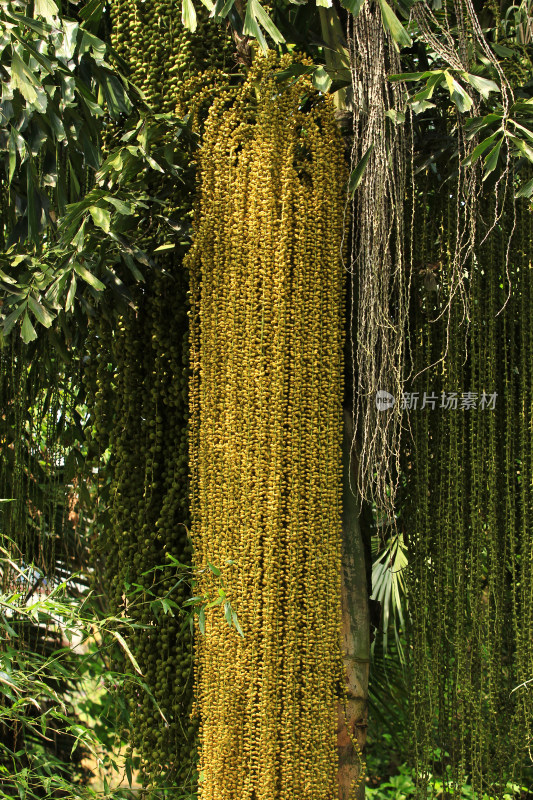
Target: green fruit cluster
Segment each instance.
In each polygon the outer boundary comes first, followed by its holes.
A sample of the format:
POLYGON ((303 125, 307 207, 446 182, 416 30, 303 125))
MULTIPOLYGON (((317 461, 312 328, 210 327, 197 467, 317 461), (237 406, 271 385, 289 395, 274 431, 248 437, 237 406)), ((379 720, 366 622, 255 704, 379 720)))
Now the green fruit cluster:
POLYGON ((136 0, 129 2, 125 0, 113 0, 111 4, 111 16, 113 27, 111 37, 113 46, 130 67, 130 78, 137 87, 141 89, 149 103, 159 112, 173 112, 183 82, 215 66, 221 68, 234 63, 231 39, 223 28, 208 20, 207 10, 201 6, 197 8, 198 22, 196 31, 192 32, 184 27, 181 21, 181 3, 174 3, 167 0, 136 0))
POLYGON ((442 768, 440 753, 446 752, 449 763, 444 791, 457 798, 467 774, 476 793, 503 797, 508 779, 520 783, 526 744, 533 735, 533 708, 526 684, 533 673, 533 584, 531 579, 533 515, 531 488, 533 484, 533 332, 531 304, 533 298, 532 221, 529 205, 484 193, 475 258, 468 262, 468 277, 471 288, 468 327, 464 323, 464 307, 459 297, 451 301, 457 229, 457 197, 436 187, 432 177, 416 208, 417 256, 424 267, 414 293, 411 346, 415 379, 408 389, 418 394, 418 407, 412 411, 405 460, 411 556, 408 573, 412 682, 412 748, 421 797, 432 773, 442 768), (439 291, 428 291, 427 264, 439 291), (437 399, 435 405, 423 405, 424 393, 437 399), (490 237, 482 238, 492 223, 490 237), (450 318, 445 312, 450 301, 450 318))
POLYGON ((187 498, 187 316, 184 298, 186 287, 183 273, 159 274, 139 296, 135 307, 121 317, 114 331, 101 320, 91 344, 93 358, 86 375, 93 388, 88 399, 94 413, 93 439, 100 452, 110 452, 105 474, 110 475, 108 519, 95 549, 112 612, 123 613, 142 627, 124 634, 151 693, 141 691, 134 681, 124 687, 129 710, 128 740, 132 751, 140 755, 146 783, 163 772, 179 781, 194 765, 196 728, 189 722, 192 704, 192 645, 189 627, 183 625, 183 617, 175 608, 175 614, 166 613, 160 600, 169 599, 180 608, 187 597, 188 585, 169 563, 168 554, 183 562, 191 562, 191 548, 187 532, 188 503, 187 498))
MULTIPOLYGON (((128 735, 131 751, 141 756, 141 769, 145 786, 153 785, 162 774, 179 786, 195 772, 197 725, 191 722, 193 669, 191 633, 182 616, 165 613, 160 601, 167 598, 180 607, 188 596, 188 586, 168 563, 168 554, 186 564, 191 562, 191 546, 188 536, 188 324, 187 307, 188 277, 176 253, 153 253, 162 243, 147 223, 141 246, 156 259, 161 270, 150 274, 128 312, 114 326, 101 319, 91 334, 86 376, 93 419, 93 443, 100 455, 109 454, 104 473, 110 478, 101 518, 105 525, 95 552, 112 610, 123 613, 145 627, 123 634, 140 667, 149 692, 140 691, 133 681, 125 689, 129 718, 128 735), (152 571, 167 562, 163 570, 152 571)), ((112 0, 110 8, 112 24, 111 42, 126 63, 130 77, 156 112, 172 112, 180 102, 180 88, 212 68, 220 70, 231 57, 231 38, 207 20, 207 14, 200 11, 197 32, 186 31, 181 22, 181 8, 166 0, 151 2, 112 0)), ((191 213, 193 187, 178 187, 173 191, 160 193, 168 199, 161 213, 170 218, 182 219, 191 213)), ((123 669, 130 669, 127 659, 123 669)))

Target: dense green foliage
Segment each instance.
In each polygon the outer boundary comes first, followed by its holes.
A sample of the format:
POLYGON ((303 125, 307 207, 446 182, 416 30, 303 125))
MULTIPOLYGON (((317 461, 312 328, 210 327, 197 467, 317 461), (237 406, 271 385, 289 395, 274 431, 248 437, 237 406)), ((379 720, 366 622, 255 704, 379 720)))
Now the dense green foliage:
MULTIPOLYGON (((170 2, 92 2, 59 10, 52 0, 0 3, 0 68, 3 84, 0 118, 0 272, 2 332, 0 366, 0 495, 3 499, 1 529, 23 553, 23 572, 33 566, 50 587, 93 557, 92 568, 106 596, 93 611, 110 617, 125 646, 113 652, 121 717, 108 723, 131 742, 129 769, 141 754, 146 783, 181 784, 193 775, 195 727, 191 722, 191 636, 187 620, 177 613, 191 587, 181 579, 179 562, 189 562, 187 479, 187 274, 181 263, 189 243, 199 123, 224 83, 235 83, 266 45, 305 51, 315 63, 293 62, 277 75, 279 86, 309 76, 318 90, 334 89, 341 113, 373 83, 376 52, 382 47, 379 119, 369 126, 368 106, 358 105, 350 191, 355 205, 353 241, 366 224, 369 243, 380 206, 380 170, 386 169, 402 198, 408 186, 404 227, 384 224, 380 244, 402 255, 400 284, 380 271, 381 282, 352 290, 353 340, 370 344, 377 375, 390 375, 387 351, 372 343, 365 324, 376 318, 395 344, 395 369, 405 392, 450 393, 498 394, 495 409, 406 408, 394 436, 376 437, 384 420, 368 397, 363 379, 365 349, 354 373, 355 409, 380 447, 370 451, 364 496, 377 497, 372 482, 379 480, 392 529, 379 502, 374 519, 390 537, 377 551, 374 590, 384 609, 383 626, 407 664, 400 688, 410 682, 415 789, 407 769, 385 789, 390 796, 449 792, 506 797, 506 782, 527 765, 532 733, 531 426, 531 229, 526 201, 514 206, 513 196, 532 196, 529 162, 533 161, 530 8, 528 3, 410 2, 273 3, 265 10, 258 1, 217 3, 211 16, 188 0, 177 10, 170 2), (372 24, 373 36, 356 48, 355 20, 372 24), (381 147, 364 139, 369 130, 380 131, 381 147), (133 681, 136 663, 143 674, 143 688, 133 681), (116 622, 127 615, 139 628, 116 622), (399 598, 406 584, 408 604, 399 598), (217 78, 203 72, 218 67, 217 78)), ((30 660, 47 659, 55 637, 35 636, 28 628, 21 640, 30 660)), ((12 659, 14 682, 27 680, 8 640, 2 644, 2 669, 12 659)), ((17 734, 31 755, 34 738, 32 716, 17 734)), ((3 565, 4 598, 13 592, 14 568, 3 565)), ((56 715, 56 726, 69 738, 73 721, 56 715)), ((57 764, 66 794, 75 775, 57 764)), ((53 674, 36 691, 59 692, 53 674)), ((1 713, 12 714, 14 693, 4 696, 1 713)), ((387 685, 376 669, 376 693, 387 685)), ((14 770, 28 768, 22 754, 14 770)), ((32 764, 40 771, 44 750, 32 764)))

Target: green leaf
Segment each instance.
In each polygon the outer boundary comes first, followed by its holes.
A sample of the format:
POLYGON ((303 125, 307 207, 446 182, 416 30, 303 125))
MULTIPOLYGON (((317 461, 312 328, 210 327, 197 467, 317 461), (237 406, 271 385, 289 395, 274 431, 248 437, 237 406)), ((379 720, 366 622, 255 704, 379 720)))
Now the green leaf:
POLYGON ((435 104, 427 100, 420 100, 422 101, 412 102, 411 107, 414 113, 417 115, 427 110, 428 108, 432 108, 436 107, 435 104))
POLYGON ((126 653, 135 670, 138 674, 142 676, 142 672, 135 658, 123 637, 119 632, 111 629, 110 632, 113 637, 117 640, 126 653))
POLYGON ((244 634, 241 626, 238 619, 236 612, 232 612, 232 617, 233 623, 236 629, 240 636, 244 638, 244 634))
POLYGON ((21 337, 26 344, 37 339, 37 334, 32 324, 28 313, 26 312, 22 323, 21 332, 21 337))
POLYGON ((503 141, 503 136, 495 146, 490 152, 486 158, 484 163, 485 165, 483 180, 485 180, 491 172, 495 170, 498 161, 499 155, 503 141))
POLYGON ((405 82, 415 82, 429 78, 437 74, 441 74, 441 71, 426 71, 424 72, 393 74, 388 76, 388 80, 392 82, 396 82, 400 81, 405 82))
POLYGON ((284 42, 284 38, 263 8, 258 0, 248 0, 246 8, 246 12, 243 30, 243 34, 256 38, 264 52, 268 51, 268 46, 265 38, 259 26, 260 24, 266 30, 275 42, 280 43, 284 42))
POLYGON ((280 44, 284 43, 285 39, 259 1, 260 0, 247 0, 254 3, 256 17, 259 23, 269 35, 275 43, 280 44))
POLYGON ((97 64, 102 62, 104 60, 106 53, 106 44, 95 36, 85 29, 82 29, 82 37, 79 46, 79 55, 81 56, 87 53, 91 54, 94 58, 97 64))
POLYGON ((516 57, 516 52, 512 49, 493 42, 491 42, 491 46, 494 51, 498 56, 502 58, 509 57, 516 57))
POLYGON ((89 0, 78 12, 80 18, 84 20, 87 25, 91 26, 93 30, 97 27, 102 15, 105 6, 104 0, 89 0))
POLYGON ((488 148, 492 144, 496 138, 500 133, 500 129, 481 142, 463 162, 463 166, 468 166, 474 163, 488 148))
POLYGON ((441 83, 444 79, 444 71, 433 71, 428 79, 424 88, 409 98, 409 103, 413 105, 413 107, 418 103, 431 99, 435 90, 441 83))
POLYGON ((523 198, 521 197, 530 198, 533 193, 533 178, 532 178, 520 187, 520 189, 516 193, 516 198, 523 198))
POLYGON ((28 304, 31 310, 40 324, 49 329, 54 319, 54 318, 42 304, 34 298, 34 297, 31 293, 28 297, 28 304))
POLYGON ((83 220, 83 221, 75 235, 71 238, 71 243, 76 249, 80 253, 83 249, 85 244, 85 230, 87 218, 83 220))
POLYGON ((35 79, 33 74, 15 51, 13 51, 11 64, 12 74, 12 80, 13 88, 18 89, 28 103, 33 104, 37 98, 36 84, 35 79))
POLYGON ((142 151, 145 158, 148 163, 153 169, 158 171, 162 173, 164 173, 164 169, 147 153, 144 151, 142 151))
POLYGON ((526 158, 533 163, 533 149, 528 143, 521 139, 508 133, 509 140, 513 142, 521 154, 526 158))
POLYGON ((46 39, 52 31, 52 26, 47 23, 33 19, 22 14, 14 13, 10 13, 7 11, 3 11, 6 18, 17 25, 21 25, 23 28, 26 27, 38 34, 39 38, 46 39))
POLYGON ((378 0, 381 11, 384 27, 388 31, 395 42, 401 47, 410 47, 412 43, 411 38, 386 0, 378 0))
POLYGON ((352 13, 351 14, 355 17, 354 18, 358 16, 364 4, 365 0, 340 0, 342 6, 352 13))
POLYGON ((525 134, 527 138, 533 140, 533 132, 524 126, 512 119, 508 120, 513 126, 519 130, 520 130, 525 134))
POLYGON ((197 17, 195 8, 192 0, 182 0, 182 22, 184 27, 192 32, 196 31, 197 25, 197 17))
POLYGON ((53 19, 59 15, 58 7, 53 0, 34 0, 34 17, 41 16, 49 23, 53 24, 55 20, 53 19))
POLYGON ((114 119, 118 119, 121 113, 129 114, 131 108, 131 104, 125 92, 121 80, 115 75, 105 74, 101 83, 101 86, 108 106, 109 112, 114 119))
POLYGON ((25 306, 24 304, 20 304, 7 316, 3 323, 3 335, 6 336, 10 333, 15 323, 18 319, 24 310, 25 306))
POLYGON ((110 229, 110 212, 106 209, 101 208, 97 206, 90 206, 89 211, 91 215, 96 226, 100 228, 106 233, 108 233, 110 229))
POLYGON ((11 129, 9 137, 9 162, 8 183, 9 187, 15 172, 17 160, 17 144, 13 129, 11 129))
POLYGON ((168 250, 175 249, 175 244, 164 244, 154 249, 156 250, 152 251, 155 252, 166 251, 168 250))
POLYGON ((374 146, 372 143, 350 175, 348 186, 350 197, 353 198, 355 192, 360 184, 364 174, 366 167, 374 146))
POLYGON ((125 761, 125 769, 128 782, 130 789, 132 786, 132 778, 131 759, 129 756, 125 761))
POLYGON ((0 682, 8 686, 13 689, 17 692, 19 691, 17 686, 10 680, 8 675, 5 671, 0 671, 0 682))
POLYGON ((120 214, 127 216, 131 216, 135 210, 133 206, 129 203, 127 203, 117 198, 110 196, 106 196, 106 201, 114 206, 120 214))
POLYGON ((386 117, 390 118, 395 125, 402 124, 405 122, 405 113, 398 111, 394 109, 389 110, 384 113, 386 117))
POLYGON ((332 80, 330 76, 326 70, 324 66, 319 66, 312 72, 312 78, 313 84, 319 91, 323 92, 327 92, 330 88, 332 84, 332 80))
POLYGON ((100 281, 82 265, 78 263, 74 263, 74 269, 77 274, 97 291, 101 291, 105 289, 105 285, 100 281))
POLYGON ((468 95, 463 88, 447 70, 445 70, 444 74, 450 97, 460 112, 468 111, 473 105, 472 99, 468 95))
POLYGON ((232 622, 232 612, 230 602, 226 600, 224 603, 224 608, 223 606, 224 614, 227 623, 231 626, 232 622))
POLYGON ((221 573, 220 569, 209 562, 207 562, 207 565, 209 569, 215 576, 220 577, 221 573))
POLYGON ((77 286, 77 281, 76 274, 73 272, 65 304, 65 311, 69 311, 73 304, 77 286))
POLYGON ((500 92, 500 88, 494 81, 483 78, 473 74, 468 73, 466 78, 471 85, 480 93, 483 98, 488 99, 490 92, 500 92))

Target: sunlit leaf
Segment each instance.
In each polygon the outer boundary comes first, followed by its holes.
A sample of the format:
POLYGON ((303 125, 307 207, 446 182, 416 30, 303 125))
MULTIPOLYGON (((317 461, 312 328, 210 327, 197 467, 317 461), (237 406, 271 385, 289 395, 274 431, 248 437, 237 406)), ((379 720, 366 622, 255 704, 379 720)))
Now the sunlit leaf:
POLYGON ((77 274, 91 286, 98 291, 105 289, 105 285, 100 281, 82 265, 78 263, 74 263, 74 269, 77 274))
POLYGON ((399 47, 410 47, 412 43, 411 38, 402 24, 386 0, 377 0, 381 11, 384 27, 390 34, 393 40, 397 43, 399 47))
POLYGON ((54 319, 54 318, 44 306, 30 294, 28 297, 28 303, 29 307, 40 324, 49 329, 54 319))
POLYGON ((41 16, 49 23, 53 24, 59 12, 59 9, 54 0, 34 0, 34 16, 41 16))
POLYGON ((194 5, 193 0, 182 0, 182 22, 185 28, 193 32, 196 31, 197 25, 197 18, 196 11, 194 5))
POLYGON ((109 210, 96 206, 90 206, 89 211, 92 217, 95 224, 105 232, 108 233, 110 229, 110 214, 109 210))
POLYGON ((472 86, 486 99, 488 99, 490 92, 501 92, 500 88, 494 81, 486 79, 476 75, 468 73, 467 79, 472 86))

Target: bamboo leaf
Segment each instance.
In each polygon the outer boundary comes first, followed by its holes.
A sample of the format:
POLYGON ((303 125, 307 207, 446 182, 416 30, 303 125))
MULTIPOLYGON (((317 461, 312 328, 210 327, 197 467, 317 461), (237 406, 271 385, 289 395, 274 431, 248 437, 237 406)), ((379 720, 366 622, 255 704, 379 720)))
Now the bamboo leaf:
POLYGON ((119 632, 114 630, 110 630, 111 635, 117 640, 126 653, 135 670, 138 674, 142 676, 142 672, 139 665, 127 644, 123 637, 119 632))

